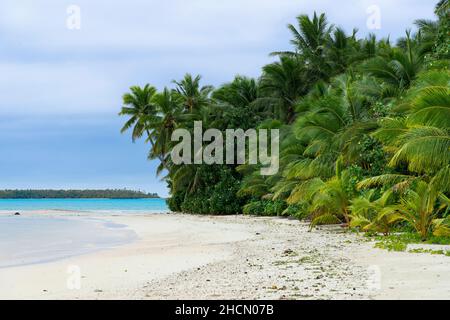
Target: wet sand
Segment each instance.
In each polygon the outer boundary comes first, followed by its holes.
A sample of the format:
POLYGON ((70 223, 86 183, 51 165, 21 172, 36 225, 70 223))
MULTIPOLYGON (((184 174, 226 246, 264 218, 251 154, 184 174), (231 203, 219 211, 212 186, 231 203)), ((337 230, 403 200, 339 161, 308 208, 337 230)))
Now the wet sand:
MULTIPOLYGON (((173 214, 165 215, 103 215, 92 217, 126 225, 138 235, 139 239, 132 243, 97 252, 46 263, 0 269, 0 299, 7 299, 348 299, 450 299, 450 256, 401 252, 396 253, 374 248, 372 243, 357 234, 345 232, 340 227, 322 227, 310 232, 307 224, 288 219, 237 216, 217 217, 173 214)), ((57 217, 69 213, 41 212, 40 214, 57 217)), ((73 217, 86 215, 71 213, 73 217)))

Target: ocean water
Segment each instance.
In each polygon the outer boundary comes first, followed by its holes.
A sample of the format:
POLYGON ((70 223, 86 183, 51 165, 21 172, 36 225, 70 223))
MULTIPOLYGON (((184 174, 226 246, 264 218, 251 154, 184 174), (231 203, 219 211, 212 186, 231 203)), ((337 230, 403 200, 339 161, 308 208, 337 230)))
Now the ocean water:
POLYGON ((118 246, 130 243, 138 238, 136 233, 125 225, 117 224, 104 220, 85 217, 80 218, 76 217, 60 218, 41 216, 20 216, 0 215, 0 268, 48 262, 118 246))
POLYGON ((164 199, 25 199, 0 199, 0 268, 48 262, 118 246, 130 243, 138 239, 137 234, 126 226, 109 221, 106 214, 104 219, 102 214, 110 213, 121 214, 164 213, 169 211, 164 199), (67 211, 67 216, 63 215, 54 216, 40 215, 40 211, 46 210, 67 211), (26 215, 14 216, 14 212, 26 212, 26 215), (83 212, 84 214, 80 216, 72 214, 74 212, 83 212), (36 214, 28 214, 36 210, 36 214))
POLYGON ((161 199, 157 198, 158 199, 0 199, 0 211, 20 211, 47 210, 80 211, 94 211, 117 212, 137 212, 158 213, 169 212, 165 199, 161 199))

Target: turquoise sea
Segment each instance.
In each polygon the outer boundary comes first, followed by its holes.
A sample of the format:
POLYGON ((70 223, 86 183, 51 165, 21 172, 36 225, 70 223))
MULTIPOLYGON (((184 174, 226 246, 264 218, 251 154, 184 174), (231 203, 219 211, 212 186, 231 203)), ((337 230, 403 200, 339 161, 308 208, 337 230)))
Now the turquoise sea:
POLYGON ((155 198, 157 199, 0 199, 0 211, 15 211, 50 210, 79 211, 100 211, 141 212, 158 213, 167 212, 168 208, 165 199, 155 198))
POLYGON ((127 226, 108 221, 108 213, 119 214, 152 214, 165 213, 169 211, 164 199, 25 199, 0 199, 0 268, 48 262, 123 245, 130 243, 138 239, 137 234, 127 226), (68 216, 59 214, 55 217, 39 214, 45 210, 66 211, 68 216), (27 213, 25 215, 15 216, 15 212, 27 213), (72 213, 74 212, 83 212, 82 217, 72 213), (36 214, 31 213, 36 210, 36 214))

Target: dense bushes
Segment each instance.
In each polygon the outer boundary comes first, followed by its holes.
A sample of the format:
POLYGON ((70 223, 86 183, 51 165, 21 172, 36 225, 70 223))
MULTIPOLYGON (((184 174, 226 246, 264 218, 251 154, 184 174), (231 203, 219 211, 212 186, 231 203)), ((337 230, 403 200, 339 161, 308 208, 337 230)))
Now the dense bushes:
POLYGON ((244 214, 254 215, 275 216, 279 216, 283 215, 284 211, 286 210, 287 206, 286 202, 281 200, 258 200, 249 203, 244 206, 243 210, 244 214))
POLYGON ((231 169, 225 166, 204 166, 199 171, 199 176, 203 175, 203 183, 209 185, 209 188, 200 188, 190 193, 183 189, 174 193, 168 201, 169 208, 173 211, 178 212, 205 214, 236 214, 242 212, 243 199, 237 197, 237 192, 240 186, 240 181, 233 176, 231 169))

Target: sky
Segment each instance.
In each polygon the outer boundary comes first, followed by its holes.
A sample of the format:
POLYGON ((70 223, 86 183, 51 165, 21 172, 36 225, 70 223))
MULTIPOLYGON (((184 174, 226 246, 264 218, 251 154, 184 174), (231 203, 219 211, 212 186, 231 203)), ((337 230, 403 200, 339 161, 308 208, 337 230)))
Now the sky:
POLYGON ((204 83, 218 86, 231 80, 237 74, 257 77, 263 65, 273 61, 270 52, 290 49, 290 34, 286 27, 287 23, 295 23, 295 17, 302 13, 326 12, 329 21, 349 32, 356 26, 360 38, 372 32, 381 37, 399 38, 419 18, 433 19, 434 0, 227 0, 124 0, 120 1, 96 0, 1 0, 0 8, 0 189, 75 188, 124 188, 154 192, 167 197, 166 183, 155 175, 157 163, 147 160, 148 146, 142 141, 132 144, 129 134, 120 135, 120 128, 125 119, 118 116, 121 106, 121 98, 130 86, 149 83, 159 88, 172 85, 172 80, 182 78, 185 73, 202 74, 204 83), (378 11, 380 20, 373 20, 378 11))

